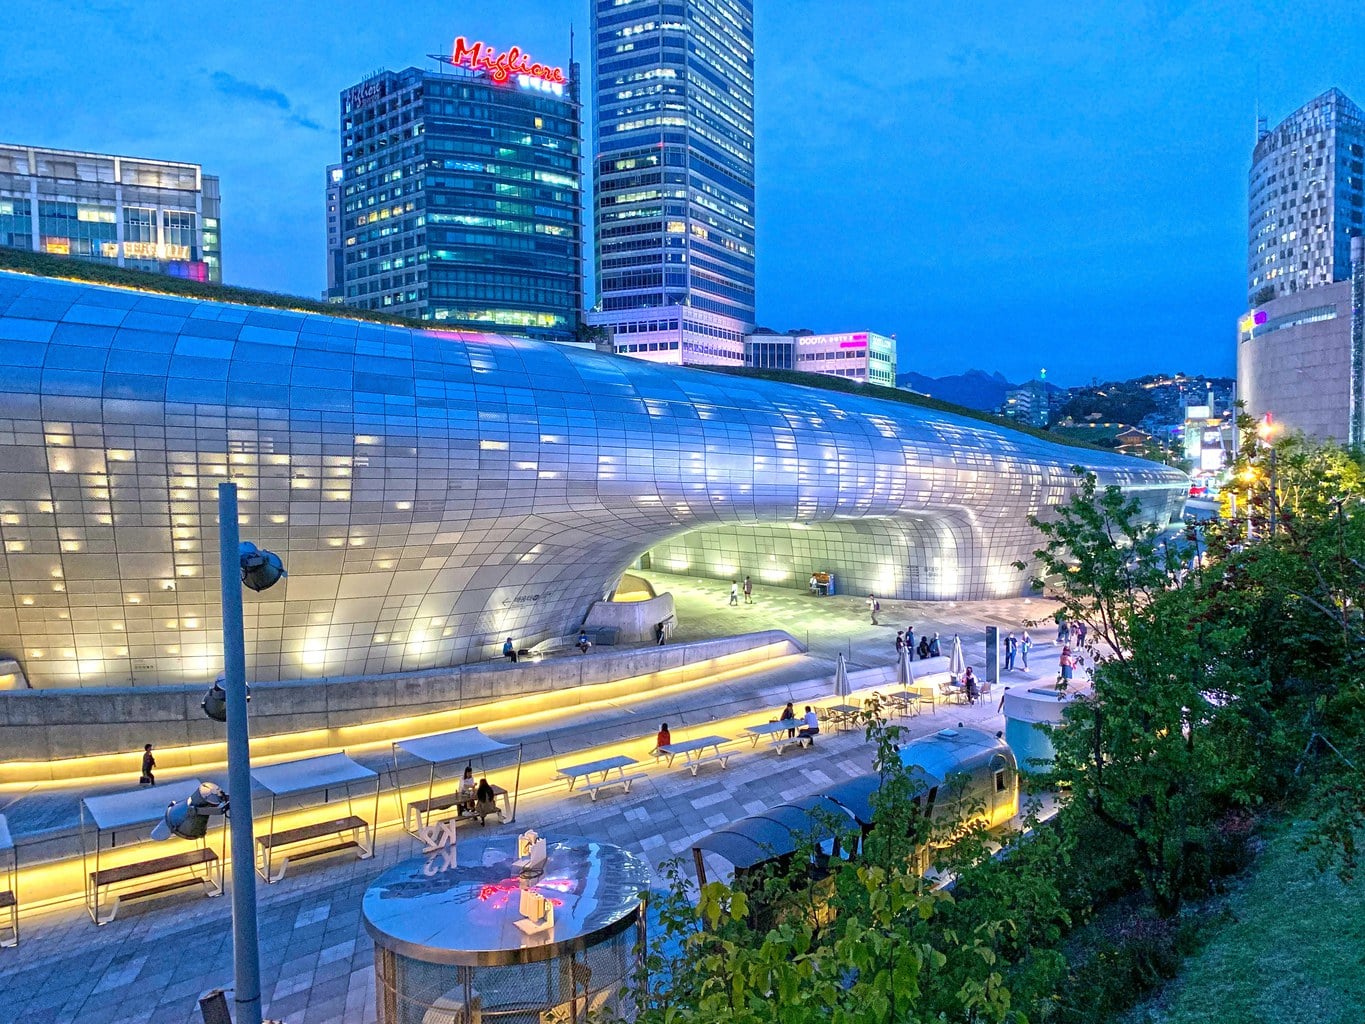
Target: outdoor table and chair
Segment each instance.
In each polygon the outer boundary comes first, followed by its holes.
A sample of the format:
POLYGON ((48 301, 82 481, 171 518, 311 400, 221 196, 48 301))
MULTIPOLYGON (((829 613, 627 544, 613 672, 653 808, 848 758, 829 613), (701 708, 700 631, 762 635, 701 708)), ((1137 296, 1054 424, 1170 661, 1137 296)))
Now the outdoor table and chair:
POLYGON ((629 793, 634 781, 645 777, 643 772, 627 774, 626 768, 638 764, 637 760, 625 755, 615 755, 599 760, 558 769, 556 775, 567 780, 569 790, 573 791, 577 785, 580 792, 588 792, 594 802, 602 789, 621 785, 625 793, 629 793), (592 776, 600 776, 596 781, 592 776))
POLYGON ((810 737, 800 735, 797 731, 805 725, 801 719, 788 719, 768 721, 745 727, 745 731, 749 736, 755 749, 760 741, 766 738, 774 750, 781 755, 788 746, 810 747, 810 737))
POLYGON ((837 704, 832 706, 821 709, 821 716, 830 722, 834 728, 841 729, 856 726, 864 709, 859 706, 851 704, 837 704))
MULTIPOLYGON (((722 769, 726 768, 733 752, 720 750, 721 747, 734 742, 729 738, 714 735, 710 735, 685 741, 676 742, 657 748, 659 756, 667 758, 668 766, 672 767, 676 758, 680 756, 685 759, 685 765, 695 778, 701 766, 713 762, 719 763, 722 769)), ((783 725, 784 731, 789 728, 801 726, 798 721, 794 727, 790 722, 783 725)))

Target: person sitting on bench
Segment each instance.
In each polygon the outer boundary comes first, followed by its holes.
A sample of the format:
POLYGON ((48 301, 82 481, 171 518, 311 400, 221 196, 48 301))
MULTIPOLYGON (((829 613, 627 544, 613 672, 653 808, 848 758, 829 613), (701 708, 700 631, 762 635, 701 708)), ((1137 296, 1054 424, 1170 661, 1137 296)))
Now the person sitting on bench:
POLYGON ((581 630, 576 645, 582 654, 586 654, 592 645, 585 630, 581 630))
POLYGON ((516 663, 518 659, 515 646, 511 637, 508 637, 503 646, 503 656, 508 658, 512 663, 516 663))
POLYGON ((482 777, 479 781, 475 796, 475 803, 472 812, 479 818, 481 825, 489 814, 499 813, 494 792, 486 777, 482 777))
POLYGON ((459 810, 463 812, 469 812, 474 810, 475 802, 475 792, 476 786, 472 770, 472 765, 466 765, 459 786, 459 810))
POLYGON ((804 717, 804 724, 797 734, 800 738, 808 740, 809 744, 813 747, 814 736, 819 734, 820 730, 816 713, 811 706, 806 706, 804 717))
POLYGON ((659 754, 659 748, 665 747, 671 745, 671 734, 669 728, 668 723, 664 722, 657 734, 656 739, 656 746, 652 753, 656 758, 659 754))

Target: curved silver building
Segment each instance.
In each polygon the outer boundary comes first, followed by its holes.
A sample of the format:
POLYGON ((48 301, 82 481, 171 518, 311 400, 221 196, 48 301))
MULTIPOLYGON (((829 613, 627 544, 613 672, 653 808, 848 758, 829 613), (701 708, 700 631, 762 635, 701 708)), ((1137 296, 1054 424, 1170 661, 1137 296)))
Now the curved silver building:
POLYGON ((1154 520, 1179 513, 1184 474, 1139 460, 1061 446, 978 421, 902 404, 649 363, 535 342, 411 329, 0 273, 0 657, 15 657, 37 687, 209 680, 219 671, 215 484, 231 478, 241 485, 244 536, 284 556, 288 583, 248 598, 246 614, 249 672, 257 680, 372 674, 447 665, 495 655, 509 634, 522 645, 573 632, 626 568, 654 547, 676 553, 652 560, 658 568, 716 573, 723 565, 664 565, 685 549, 744 559, 801 587, 814 567, 833 572, 849 588, 902 597, 976 598, 1021 592, 1025 575, 1012 568, 1037 542, 1025 519, 1067 498, 1077 460, 1138 496, 1154 520))

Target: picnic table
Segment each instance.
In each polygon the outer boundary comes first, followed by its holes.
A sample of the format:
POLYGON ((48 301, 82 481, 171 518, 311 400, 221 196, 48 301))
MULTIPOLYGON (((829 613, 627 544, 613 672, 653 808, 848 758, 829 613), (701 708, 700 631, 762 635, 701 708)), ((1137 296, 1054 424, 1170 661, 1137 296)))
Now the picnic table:
POLYGON ((582 780, 587 780, 581 787, 581 791, 589 792, 591 800, 596 801, 601 789, 619 785, 623 787, 625 792, 629 793, 633 782, 644 777, 644 773, 625 774, 625 768, 639 763, 637 760, 625 755, 615 755, 595 761, 558 769, 556 775, 567 780, 570 792, 582 780), (592 781, 593 775, 601 775, 600 779, 592 781))
POLYGON ((755 749, 761 739, 766 738, 780 756, 788 746, 809 746, 809 738, 798 735, 796 731, 805 725, 800 719, 788 719, 786 720, 768 721, 745 727, 745 732, 751 737, 752 745, 755 749))
MULTIPOLYGON (((669 767, 673 766, 676 757, 681 756, 685 757, 685 765, 695 778, 700 767, 704 764, 714 761, 719 763, 724 769, 733 752, 721 752, 720 747, 734 741, 725 737, 711 735, 657 747, 657 755, 667 758, 669 767)), ((783 729, 792 728, 792 724, 783 724, 783 729)))

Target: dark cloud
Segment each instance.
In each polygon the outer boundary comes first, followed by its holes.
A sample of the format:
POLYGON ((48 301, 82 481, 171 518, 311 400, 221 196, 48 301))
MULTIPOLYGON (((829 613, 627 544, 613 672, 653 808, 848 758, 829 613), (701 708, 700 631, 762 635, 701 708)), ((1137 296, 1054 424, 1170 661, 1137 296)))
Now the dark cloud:
POLYGON ((288 96, 280 90, 242 79, 224 71, 217 71, 211 74, 211 80, 215 88, 224 95, 268 106, 287 114, 290 122, 301 127, 315 131, 323 131, 322 125, 298 113, 288 96))

